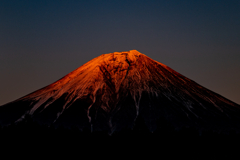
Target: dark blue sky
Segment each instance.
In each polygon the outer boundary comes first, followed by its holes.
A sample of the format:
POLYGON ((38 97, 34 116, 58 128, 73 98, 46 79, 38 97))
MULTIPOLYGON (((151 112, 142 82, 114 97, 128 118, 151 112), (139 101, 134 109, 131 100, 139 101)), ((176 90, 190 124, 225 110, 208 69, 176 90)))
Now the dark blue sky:
POLYGON ((1 0, 0 5, 0 72, 1 76, 0 91, 0 105, 12 101, 49 84, 59 79, 68 73, 82 65, 93 58, 105 53, 135 49, 151 58, 169 66, 173 69, 207 88, 214 91, 239 104, 240 102, 240 0, 135 0, 137 1, 129 0, 67 0, 1 0))

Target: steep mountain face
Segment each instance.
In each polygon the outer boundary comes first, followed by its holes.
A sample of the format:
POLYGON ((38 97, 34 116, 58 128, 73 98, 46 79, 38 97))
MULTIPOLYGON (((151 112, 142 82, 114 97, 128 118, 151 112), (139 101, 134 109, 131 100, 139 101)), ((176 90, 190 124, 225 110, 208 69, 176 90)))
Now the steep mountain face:
POLYGON ((34 120, 42 124, 71 127, 72 126, 77 126, 81 129, 88 128, 93 131, 100 130, 105 130, 111 133, 126 128, 132 128, 138 116, 142 116, 150 132, 156 129, 158 120, 163 119, 169 122, 177 128, 186 127, 197 127, 199 130, 204 129, 226 130, 239 128, 238 123, 240 119, 240 106, 237 104, 203 87, 173 70, 167 66, 151 59, 135 50, 131 50, 126 52, 116 52, 102 55, 93 59, 87 63, 70 73, 61 79, 43 88, 21 98, 0 107, 0 124, 5 125, 14 122, 21 121, 26 115, 30 115, 34 120))

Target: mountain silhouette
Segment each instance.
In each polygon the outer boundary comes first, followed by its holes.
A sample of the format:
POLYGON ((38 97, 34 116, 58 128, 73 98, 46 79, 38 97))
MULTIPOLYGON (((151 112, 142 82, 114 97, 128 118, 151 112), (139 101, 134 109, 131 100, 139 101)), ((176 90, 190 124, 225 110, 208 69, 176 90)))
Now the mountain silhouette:
POLYGON ((0 107, 0 125, 8 125, 14 123, 21 122, 24 118, 29 117, 40 124, 58 126, 63 126, 69 128, 74 126, 82 130, 87 128, 92 131, 106 131, 111 134, 122 130, 126 128, 133 128, 136 121, 141 121, 149 131, 154 132, 159 126, 159 122, 166 122, 178 129, 185 127, 193 127, 200 131, 203 130, 227 131, 239 129, 240 111, 240 106, 218 94, 211 91, 175 71, 169 67, 154 60, 136 50, 121 52, 116 52, 102 55, 93 59, 65 76, 59 80, 45 87, 12 102, 6 104, 0 107))

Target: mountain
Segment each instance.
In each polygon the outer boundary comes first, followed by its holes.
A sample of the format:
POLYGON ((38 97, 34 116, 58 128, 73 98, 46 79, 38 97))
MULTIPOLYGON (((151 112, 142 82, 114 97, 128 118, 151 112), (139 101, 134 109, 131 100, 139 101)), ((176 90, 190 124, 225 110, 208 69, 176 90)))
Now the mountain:
POLYGON ((131 50, 124 52, 116 52, 102 55, 93 59, 65 76, 59 80, 45 87, 12 102, 6 104, 0 107, 0 125, 7 125, 12 123, 19 122, 28 116, 40 124, 69 127, 76 126, 81 130, 86 128, 92 131, 106 131, 111 134, 115 131, 119 131, 125 128, 133 128, 137 120, 142 118, 144 123, 151 132, 155 131, 161 122, 166 122, 178 129, 184 127, 193 127, 199 130, 206 130, 227 131, 239 129, 240 111, 240 105, 237 104, 207 89, 182 75, 165 65, 158 62, 135 50, 131 50))

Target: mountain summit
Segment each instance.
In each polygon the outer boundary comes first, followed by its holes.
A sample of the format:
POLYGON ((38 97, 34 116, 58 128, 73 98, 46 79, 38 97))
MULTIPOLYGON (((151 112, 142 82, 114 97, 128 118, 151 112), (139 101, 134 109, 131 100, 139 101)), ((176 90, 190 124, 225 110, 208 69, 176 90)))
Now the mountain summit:
POLYGON ((150 131, 154 131, 157 127, 157 122, 161 119, 170 123, 176 128, 187 127, 194 127, 200 130, 204 129, 227 130, 239 128, 240 110, 240 106, 233 102, 205 88, 175 71, 167 66, 158 62, 135 50, 123 52, 116 52, 102 55, 93 59, 65 76, 59 80, 43 88, 14 101, 0 107, 0 124, 5 125, 20 121, 28 114, 34 120, 42 124, 70 127, 75 125, 80 129, 88 128, 94 131, 107 131, 111 133, 115 131, 119 131, 124 128, 133 128, 136 120, 139 116, 143 118, 146 125, 150 131))

